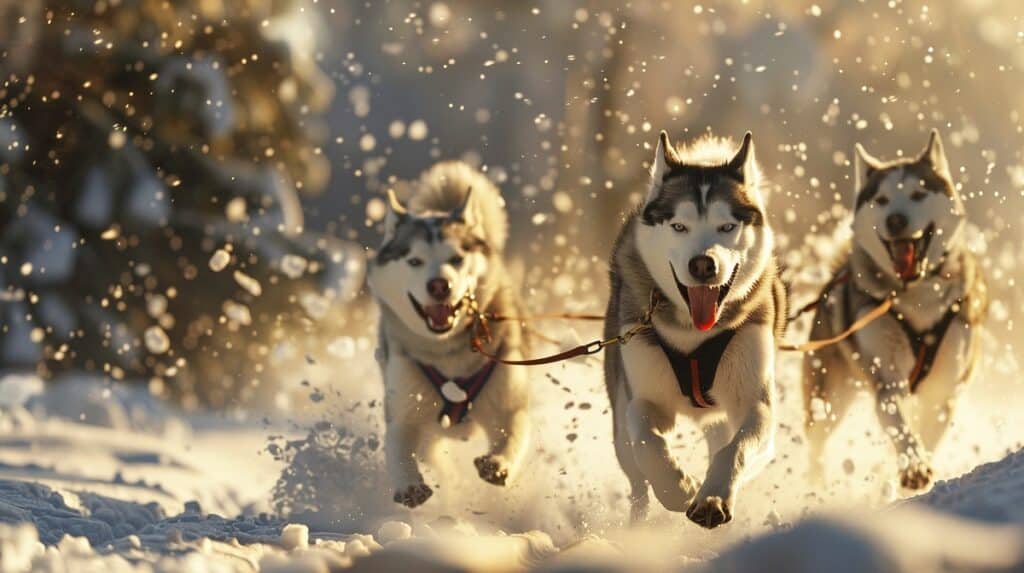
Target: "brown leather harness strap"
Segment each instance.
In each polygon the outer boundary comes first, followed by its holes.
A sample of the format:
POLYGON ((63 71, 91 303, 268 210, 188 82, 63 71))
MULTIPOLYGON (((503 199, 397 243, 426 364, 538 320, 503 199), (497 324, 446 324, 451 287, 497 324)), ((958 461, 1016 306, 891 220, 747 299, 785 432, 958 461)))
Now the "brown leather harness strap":
POLYGON ((792 322, 796 320, 804 314, 819 307, 829 292, 836 286, 840 284, 845 284, 851 280, 851 273, 847 270, 834 277, 822 288, 821 293, 816 299, 800 308, 796 313, 788 317, 788 322, 792 322))
POLYGON ((606 315, 600 314, 552 313, 540 314, 525 316, 517 316, 488 313, 484 313, 484 317, 489 321, 502 322, 508 321, 517 322, 526 322, 544 320, 569 320, 592 321, 603 321, 606 315))
MULTIPOLYGON (((652 329, 653 314, 664 298, 654 289, 651 294, 651 301, 642 318, 637 324, 623 334, 607 339, 597 340, 568 349, 551 355, 529 359, 509 360, 488 352, 484 345, 492 338, 487 323, 491 321, 506 321, 527 322, 533 320, 568 319, 585 320, 603 320, 603 315, 584 314, 556 313, 518 317, 479 312, 474 300, 469 300, 470 310, 474 316, 473 333, 471 339, 471 346, 474 351, 491 360, 505 365, 526 366, 547 365, 583 356, 593 355, 612 345, 625 345, 635 336, 652 329)), ((781 351, 810 352, 838 343, 860 330, 889 311, 893 303, 892 298, 887 298, 875 308, 863 316, 838 335, 825 339, 813 340, 800 344, 778 344, 777 349, 781 351)), ((838 276, 828 283, 823 292, 829 292, 835 285, 850 281, 848 272, 838 276)), ((820 304, 820 297, 789 319, 791 321, 820 304)))
POLYGON ((516 360, 509 360, 490 353, 483 346, 483 342, 478 336, 473 336, 471 344, 474 350, 490 360, 506 365, 533 366, 550 364, 567 360, 581 356, 596 354, 602 350, 609 342, 600 340, 572 348, 568 350, 551 355, 532 359, 516 360))
POLYGON ((469 300, 470 308, 475 317, 471 345, 474 351, 491 360, 505 365, 534 366, 551 364, 582 356, 597 354, 606 347, 616 344, 625 345, 636 335, 651 329, 653 314, 663 298, 657 291, 652 291, 650 304, 637 324, 624 333, 608 339, 597 340, 551 355, 531 359, 509 360, 490 353, 484 348, 484 344, 492 338, 487 324, 488 320, 508 320, 523 321, 535 318, 539 319, 577 317, 582 320, 603 320, 605 316, 591 315, 539 315, 535 317, 511 317, 500 315, 494 315, 477 311, 475 301, 469 300))
POLYGON ((837 335, 829 338, 823 339, 811 340, 802 344, 780 344, 777 348, 782 351, 811 352, 840 342, 862 329, 875 320, 889 312, 893 304, 892 298, 886 298, 875 308, 855 321, 847 328, 837 335))

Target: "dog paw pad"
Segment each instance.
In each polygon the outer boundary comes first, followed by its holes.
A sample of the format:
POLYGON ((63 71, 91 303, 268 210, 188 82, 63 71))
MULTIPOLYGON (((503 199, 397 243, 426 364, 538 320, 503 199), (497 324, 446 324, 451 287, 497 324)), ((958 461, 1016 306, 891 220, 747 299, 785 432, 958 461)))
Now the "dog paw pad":
POLYGON ((707 496, 695 501, 686 512, 687 517, 696 524, 708 529, 712 529, 729 522, 732 518, 731 511, 728 504, 721 497, 715 496, 707 496))
POLYGON ((477 457, 474 461, 475 465, 481 478, 485 481, 494 485, 505 486, 508 476, 508 468, 500 461, 494 457, 489 455, 477 457))
POLYGON ((423 483, 414 484, 396 491, 393 498, 395 502, 406 506, 410 508, 414 508, 426 502, 432 495, 432 489, 427 485, 423 483))
POLYGON ((932 480, 933 472, 930 466, 922 462, 911 464, 901 472, 900 477, 901 486, 907 489, 914 490, 918 490, 926 488, 932 480))

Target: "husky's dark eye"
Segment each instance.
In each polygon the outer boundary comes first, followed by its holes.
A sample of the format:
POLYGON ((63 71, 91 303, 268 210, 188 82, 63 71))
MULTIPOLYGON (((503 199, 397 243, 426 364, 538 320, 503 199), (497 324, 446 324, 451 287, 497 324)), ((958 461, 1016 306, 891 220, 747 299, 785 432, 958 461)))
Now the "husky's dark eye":
POLYGON ((460 255, 453 255, 447 262, 454 267, 460 267, 464 260, 464 257, 460 255))
POLYGON ((407 262, 409 266, 414 267, 418 267, 422 266, 424 261, 421 259, 417 257, 413 257, 409 259, 408 258, 407 262))
POLYGON ((688 232, 689 229, 684 224, 678 223, 672 223, 671 228, 675 231, 679 233, 684 233, 688 232))
POLYGON ((880 206, 884 206, 889 204, 889 199, 886 197, 882 196, 875 198, 875 203, 880 206))
POLYGON ((927 193, 923 191, 919 190, 915 190, 910 197, 912 201, 918 202, 922 201, 927 197, 927 193))
POLYGON ((723 233, 729 233, 735 230, 738 226, 734 223, 728 223, 722 225, 718 227, 718 232, 723 233))

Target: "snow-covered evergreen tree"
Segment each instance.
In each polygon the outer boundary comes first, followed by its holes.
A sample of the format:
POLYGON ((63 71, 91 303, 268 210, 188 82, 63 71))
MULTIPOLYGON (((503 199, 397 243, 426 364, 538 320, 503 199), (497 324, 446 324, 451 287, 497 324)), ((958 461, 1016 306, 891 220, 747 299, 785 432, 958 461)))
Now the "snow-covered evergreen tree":
POLYGON ((337 309, 331 302, 351 295, 362 268, 357 250, 304 230, 298 193, 323 187, 329 170, 317 146, 320 115, 332 96, 332 86, 304 48, 301 5, 287 0, 162 1, 144 0, 31 0, 0 6, 0 72, 0 369, 31 369, 48 378, 67 371, 99 373, 110 378, 147 380, 152 388, 186 400, 218 404, 255 394, 265 360, 277 343, 337 309))

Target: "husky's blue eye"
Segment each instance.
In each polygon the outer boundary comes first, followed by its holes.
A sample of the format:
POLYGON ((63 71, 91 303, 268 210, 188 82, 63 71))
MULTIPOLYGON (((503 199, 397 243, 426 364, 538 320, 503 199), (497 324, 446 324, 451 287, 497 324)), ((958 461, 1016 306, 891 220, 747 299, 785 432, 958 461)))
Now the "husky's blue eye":
POLYGON ((926 198, 927 194, 925 191, 917 190, 912 193, 910 197, 912 201, 919 202, 926 198))
POLYGON ((882 196, 875 198, 875 203, 880 206, 884 206, 889 204, 889 199, 886 197, 882 196))
POLYGON ((672 223, 671 228, 675 231, 679 233, 684 233, 688 232, 688 228, 684 225, 680 223, 672 223))
POLYGON ((460 267, 464 260, 464 257, 460 255, 454 255, 448 260, 449 264, 455 267, 460 267))
POLYGON ((717 228, 720 233, 729 233, 736 229, 737 225, 733 223, 729 223, 721 225, 717 228))
POLYGON ((417 257, 414 257, 407 260, 408 265, 412 267, 419 267, 423 265, 423 260, 417 257))

